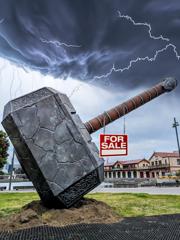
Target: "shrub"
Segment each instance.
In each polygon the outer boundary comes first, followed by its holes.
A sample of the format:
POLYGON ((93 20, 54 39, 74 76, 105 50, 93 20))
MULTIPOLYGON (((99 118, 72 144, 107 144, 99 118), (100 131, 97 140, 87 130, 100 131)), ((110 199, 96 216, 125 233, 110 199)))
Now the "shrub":
POLYGON ((6 133, 1 130, 0 131, 0 170, 2 169, 7 162, 8 154, 9 143, 6 133))

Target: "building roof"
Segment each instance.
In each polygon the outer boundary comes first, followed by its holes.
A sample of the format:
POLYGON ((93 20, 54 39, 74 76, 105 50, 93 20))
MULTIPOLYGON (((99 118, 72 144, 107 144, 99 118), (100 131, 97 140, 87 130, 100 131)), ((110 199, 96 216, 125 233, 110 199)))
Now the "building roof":
POLYGON ((110 167, 115 165, 116 163, 117 162, 113 162, 111 163, 104 163, 104 166, 107 167, 109 166, 110 167))
POLYGON ((141 161, 145 161, 150 162, 148 160, 144 159, 138 159, 136 160, 124 160, 118 161, 111 163, 105 163, 105 167, 109 167, 107 166, 111 167, 115 166, 114 165, 118 163, 122 165, 126 165, 137 164, 141 162, 141 161))
POLYGON ((121 161, 119 161, 122 165, 126 165, 129 164, 127 165, 133 164, 137 164, 141 162, 142 161, 147 161, 148 163, 148 160, 144 159, 138 159, 136 160, 121 161))
POLYGON ((107 162, 103 165, 106 167, 112 167, 116 164, 118 163, 122 165, 126 165, 137 164, 141 162, 142 161, 144 161, 149 162, 153 156, 158 157, 158 156, 163 158, 170 157, 177 157, 175 158, 179 157, 179 153, 176 151, 172 151, 174 152, 154 152, 150 158, 149 159, 149 160, 145 159, 129 160, 123 160, 107 163, 107 162))
POLYGON ((152 156, 151 155, 150 160, 153 156, 158 157, 158 156, 163 158, 170 157, 179 157, 179 153, 176 151, 172 152, 154 152, 152 156))

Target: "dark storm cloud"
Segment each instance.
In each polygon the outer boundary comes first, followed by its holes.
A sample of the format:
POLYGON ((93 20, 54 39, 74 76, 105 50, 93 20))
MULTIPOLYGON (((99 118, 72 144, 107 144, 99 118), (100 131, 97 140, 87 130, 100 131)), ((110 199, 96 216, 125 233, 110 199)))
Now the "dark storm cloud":
MULTIPOLYGON (((45 0, 0 0, 0 50, 1 56, 8 58, 17 63, 24 64, 30 67, 38 70, 45 74, 50 74, 56 77, 70 77, 86 81, 91 81, 96 76, 100 76, 109 72, 113 65, 117 68, 123 68, 129 65, 131 59, 148 56, 152 58, 158 49, 164 48, 169 42, 161 40, 154 40, 149 37, 148 28, 145 26, 134 26, 130 21, 118 17, 118 9, 123 14, 131 15, 136 22, 149 22, 152 26, 152 34, 156 36, 162 35, 167 38, 180 49, 180 33, 179 29, 180 25, 180 4, 179 0, 171 2, 167 0, 148 1, 140 0, 138 2, 133 0, 124 1, 112 0, 45 0)), ((109 80, 114 86, 128 87, 135 87, 138 85, 151 85, 156 82, 162 77, 171 75, 179 78, 179 63, 171 46, 167 51, 160 54, 157 58, 156 62, 140 62, 133 64, 131 69, 122 73, 113 73, 106 78, 98 79, 95 78, 94 82, 102 85, 109 80)))

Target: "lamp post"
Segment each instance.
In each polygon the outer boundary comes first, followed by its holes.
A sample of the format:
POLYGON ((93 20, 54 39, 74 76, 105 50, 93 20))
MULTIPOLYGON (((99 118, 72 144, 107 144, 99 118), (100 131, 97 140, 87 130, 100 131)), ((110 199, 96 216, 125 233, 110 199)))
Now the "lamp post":
POLYGON ((11 191, 12 179, 13 175, 14 163, 15 153, 15 149, 13 149, 13 153, 12 157, 11 166, 10 178, 9 183, 9 191, 11 191))
POLYGON ((176 120, 176 118, 174 118, 174 122, 172 127, 175 128, 176 137, 177 141, 178 148, 179 156, 180 158, 180 147, 179 140, 178 131, 177 127, 179 127, 179 124, 176 120))

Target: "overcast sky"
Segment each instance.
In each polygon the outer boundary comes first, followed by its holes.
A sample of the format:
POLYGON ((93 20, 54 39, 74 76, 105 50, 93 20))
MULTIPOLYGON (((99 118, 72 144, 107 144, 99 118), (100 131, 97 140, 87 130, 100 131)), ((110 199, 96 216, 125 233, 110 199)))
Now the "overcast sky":
MULTIPOLYGON (((44 86, 50 86, 71 96, 71 100, 81 118, 85 121, 94 116, 152 86, 168 76, 173 76, 179 79, 180 31, 180 4, 179 0, 170 1, 166 0, 146 1, 137 1, 129 0, 123 1, 111 0, 79 0, 75 1, 71 0, 38 0, 34 1, 22 0, 0 0, 0 118, 2 119, 3 106, 8 100, 44 86)), ((173 116, 180 122, 179 101, 179 86, 175 91, 165 94, 126 116, 126 127, 129 138, 129 156, 125 159, 148 158, 155 151, 170 151, 177 150, 177 146, 174 129, 172 128, 173 116)), ((123 133, 123 118, 105 128, 107 133, 123 133)), ((98 145, 98 136, 100 132, 92 135, 94 140, 98 145)))

